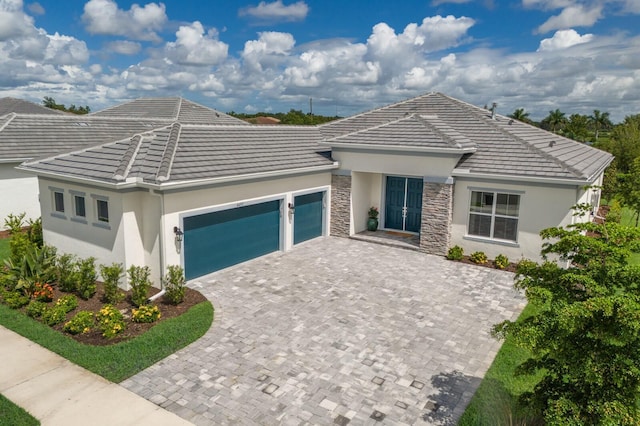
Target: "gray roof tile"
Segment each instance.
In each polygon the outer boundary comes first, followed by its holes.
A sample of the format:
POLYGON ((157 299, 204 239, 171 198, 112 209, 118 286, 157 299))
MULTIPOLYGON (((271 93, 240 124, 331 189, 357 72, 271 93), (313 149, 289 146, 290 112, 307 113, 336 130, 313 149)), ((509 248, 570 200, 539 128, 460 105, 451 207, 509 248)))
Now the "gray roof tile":
POLYGON ((66 115, 63 111, 51 109, 41 105, 31 102, 25 100, 8 97, 0 98, 0 116, 12 113, 31 114, 61 115, 66 115))

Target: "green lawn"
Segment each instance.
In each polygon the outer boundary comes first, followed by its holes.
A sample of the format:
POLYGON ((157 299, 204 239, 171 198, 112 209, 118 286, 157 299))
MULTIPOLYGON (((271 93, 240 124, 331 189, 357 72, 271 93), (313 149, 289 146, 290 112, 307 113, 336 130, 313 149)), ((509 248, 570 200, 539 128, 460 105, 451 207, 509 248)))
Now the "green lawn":
POLYGON ((128 341, 108 346, 95 346, 80 344, 68 336, 60 333, 43 324, 28 317, 19 311, 13 310, 4 305, 0 305, 0 324, 77 364, 107 379, 117 383, 139 372, 198 339, 210 328, 213 320, 213 306, 207 301, 197 305, 181 316, 160 322, 143 335, 128 341))
MULTIPOLYGON (((529 355, 528 351, 516 346, 510 339, 506 339, 466 410, 459 422, 460 426, 485 426, 519 424, 531 424, 535 422, 524 413, 518 410, 516 404, 517 397, 524 392, 532 389, 541 377, 521 376, 516 377, 514 373, 517 366, 527 359, 529 355)), ((528 305, 518 319, 526 318, 535 312, 532 305, 528 305)))
POLYGON ((23 426, 31 426, 40 425, 40 421, 39 421, 24 410, 0 394, 0 425, 23 426))

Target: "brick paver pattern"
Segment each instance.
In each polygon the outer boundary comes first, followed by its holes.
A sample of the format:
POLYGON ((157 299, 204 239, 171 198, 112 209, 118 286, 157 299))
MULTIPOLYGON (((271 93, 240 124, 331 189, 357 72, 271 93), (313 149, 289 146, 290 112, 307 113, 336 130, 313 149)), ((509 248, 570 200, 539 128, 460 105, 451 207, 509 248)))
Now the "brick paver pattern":
POLYGON ((524 307, 524 298, 513 289, 513 273, 448 261, 436 256, 349 239, 328 237, 305 242, 286 253, 275 253, 204 277, 188 284, 208 297, 216 308, 213 327, 198 341, 122 383, 126 388, 198 425, 225 424, 261 425, 336 424, 456 424, 501 345, 489 335, 490 326, 505 319, 515 319, 524 307))

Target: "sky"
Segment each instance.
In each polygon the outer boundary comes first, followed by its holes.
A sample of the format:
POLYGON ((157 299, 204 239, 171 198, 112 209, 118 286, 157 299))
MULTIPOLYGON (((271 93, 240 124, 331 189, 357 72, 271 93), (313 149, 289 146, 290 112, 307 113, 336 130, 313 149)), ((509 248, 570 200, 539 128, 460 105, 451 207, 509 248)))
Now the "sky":
POLYGON ((179 96, 225 112, 285 112, 294 109, 317 114, 347 116, 430 92, 440 92, 480 107, 497 103, 497 112, 507 115, 522 107, 537 121, 557 108, 566 113, 592 114, 594 109, 609 112, 616 123, 628 115, 640 113, 640 0, 424 0, 263 0, 168 0, 161 2, 110 0, 0 0, 0 95, 40 102, 46 95, 65 105, 89 106, 95 111, 139 97, 179 96))

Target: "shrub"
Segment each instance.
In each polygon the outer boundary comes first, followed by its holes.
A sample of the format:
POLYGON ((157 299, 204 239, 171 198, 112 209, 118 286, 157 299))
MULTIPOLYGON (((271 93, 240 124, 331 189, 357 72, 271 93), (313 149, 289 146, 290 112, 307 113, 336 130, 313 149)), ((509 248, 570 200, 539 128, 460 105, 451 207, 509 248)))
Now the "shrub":
POLYGON ((496 268, 499 269, 504 269, 509 265, 509 261, 508 257, 502 254, 500 254, 495 258, 494 263, 496 268))
POLYGON ((90 331, 95 325, 95 321, 93 312, 88 311, 80 311, 69 321, 64 325, 63 330, 73 335, 86 333, 90 331))
POLYGON ((35 220, 29 219, 28 221, 27 236, 30 242, 40 248, 44 246, 43 237, 42 226, 42 222, 41 218, 35 220))
POLYGON ((14 260, 13 254, 10 260, 5 261, 7 274, 11 276, 10 280, 16 283, 14 289, 22 291, 26 296, 31 296, 35 290, 35 282, 48 283, 55 281, 55 272, 54 267, 56 255, 56 248, 44 245, 41 249, 29 243, 20 259, 14 260))
POLYGON ((622 207, 619 201, 613 198, 609 206, 609 210, 607 214, 605 219, 607 222, 611 222, 620 223, 622 216, 622 207))
POLYGON ((481 251, 473 252, 470 256, 470 260, 477 264, 485 264, 488 260, 488 259, 485 253, 481 251))
POLYGON ((185 296, 186 282, 183 269, 179 266, 175 265, 170 265, 167 269, 167 274, 164 279, 164 283, 165 293, 164 298, 170 303, 176 305, 183 302, 185 296))
POLYGON ((104 282, 104 301, 110 304, 116 304, 123 300, 124 294, 120 289, 118 284, 124 272, 122 264, 115 263, 110 266, 102 265, 100 267, 101 275, 104 282))
POLYGON ((132 309, 132 321, 139 323, 151 323, 156 321, 161 318, 161 313, 158 307, 154 305, 143 305, 136 309, 132 309))
POLYGON ((68 254, 64 254, 57 257, 56 264, 56 273, 58 285, 62 291, 71 293, 76 291, 77 276, 77 263, 74 255, 68 254))
POLYGON ((67 312, 64 307, 55 305, 56 306, 45 308, 41 316, 41 319, 44 324, 51 326, 56 325, 64 321, 66 317, 67 312))
POLYGON ((458 261, 462 259, 464 254, 463 248, 457 245, 450 248, 447 253, 446 258, 450 260, 456 260, 458 261))
POLYGON ((78 301, 76 295, 66 295, 59 298, 56 302, 54 306, 63 309, 66 313, 70 312, 75 309, 78 305, 78 301))
POLYGON ((96 317, 98 324, 103 336, 107 338, 113 338, 125 330, 126 325, 123 314, 113 306, 108 304, 101 308, 96 317))
POLYGON ((142 267, 132 266, 128 269, 129 283, 131 287, 131 302, 136 306, 141 306, 145 304, 148 298, 148 292, 151 286, 150 275, 150 269, 146 266, 142 267))
POLYGON ((33 297, 38 301, 45 302, 49 302, 53 300, 53 289, 51 285, 46 283, 41 283, 37 282, 34 286, 33 297))
POLYGON ((95 258, 91 257, 78 262, 76 289, 78 295, 85 300, 89 299, 95 294, 97 286, 96 281, 97 277, 95 265, 95 258))
POLYGON ((26 308, 26 313, 29 317, 36 318, 40 318, 44 312, 48 307, 45 302, 36 300, 32 300, 26 308))
POLYGON ((12 309, 18 309, 28 304, 30 300, 27 296, 23 295, 21 291, 4 291, 2 294, 2 299, 5 305, 12 309))

